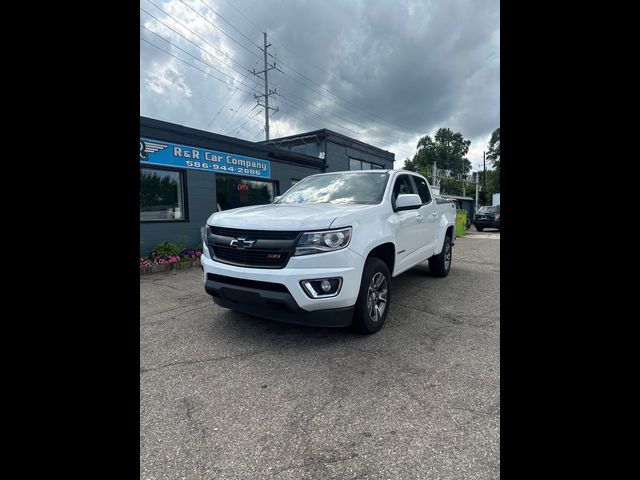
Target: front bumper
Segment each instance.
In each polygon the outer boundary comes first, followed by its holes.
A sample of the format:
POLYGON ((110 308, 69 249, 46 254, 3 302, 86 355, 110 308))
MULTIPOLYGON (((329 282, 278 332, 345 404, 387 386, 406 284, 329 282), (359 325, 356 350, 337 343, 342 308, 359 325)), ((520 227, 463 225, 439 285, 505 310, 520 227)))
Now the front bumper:
POLYGON ((498 221, 487 219, 481 219, 479 220, 474 220, 473 223, 474 226, 479 226, 483 228, 500 228, 500 223, 499 219, 498 221))
POLYGON ((352 323, 354 306, 350 307, 321 310, 309 312, 299 307, 290 293, 257 288, 244 287, 227 283, 216 279, 208 278, 205 283, 205 290, 212 296, 215 303, 225 308, 268 319, 290 323, 312 326, 333 327, 345 327, 352 323))
POLYGON ((353 309, 358 296, 365 259, 347 248, 338 251, 296 257, 292 257, 285 268, 276 269, 241 267, 218 262, 212 259, 206 250, 200 258, 203 271, 203 282, 206 290, 217 304, 227 308, 262 317, 298 324, 330 326, 345 326, 351 323, 353 309), (309 280, 339 276, 343 279, 340 291, 335 297, 311 299, 304 291, 300 284, 301 280, 309 280), (219 276, 232 278, 227 281, 219 276))

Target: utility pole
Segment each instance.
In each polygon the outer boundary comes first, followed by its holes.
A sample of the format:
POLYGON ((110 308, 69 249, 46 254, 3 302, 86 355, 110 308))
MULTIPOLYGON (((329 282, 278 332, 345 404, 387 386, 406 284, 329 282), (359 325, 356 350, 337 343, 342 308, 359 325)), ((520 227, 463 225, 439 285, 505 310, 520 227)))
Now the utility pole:
POLYGON ((475 210, 477 213, 478 208, 479 188, 479 172, 475 172, 476 177, 475 188, 475 210))
POLYGON ((432 178, 433 176, 433 185, 436 186, 436 182, 437 168, 435 160, 433 163, 432 178))
POLYGON ((484 177, 483 175, 484 190, 486 193, 486 164, 485 151, 483 151, 483 161, 484 177))
POLYGON ((269 110, 279 111, 279 107, 277 108, 269 107, 269 96, 277 93, 275 89, 269 91, 268 84, 268 71, 274 69, 280 70, 276 67, 275 60, 272 66, 267 63, 267 48, 272 45, 267 43, 267 33, 263 31, 264 39, 264 46, 263 50, 264 58, 264 70, 257 72, 254 70, 249 72, 261 78, 259 74, 264 74, 264 95, 254 95, 258 105, 263 107, 265 112, 265 130, 266 140, 269 141, 269 110), (261 104, 259 99, 264 97, 265 101, 265 104, 261 104))

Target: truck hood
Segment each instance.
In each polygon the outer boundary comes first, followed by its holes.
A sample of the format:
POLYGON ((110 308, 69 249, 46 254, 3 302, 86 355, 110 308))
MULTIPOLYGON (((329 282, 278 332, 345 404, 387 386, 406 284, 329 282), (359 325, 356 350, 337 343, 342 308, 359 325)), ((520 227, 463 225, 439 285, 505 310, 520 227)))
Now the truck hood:
MULTIPOLYGON (((207 219, 207 224, 228 228, 259 230, 294 230, 298 231, 326 229, 330 228, 336 219, 343 218, 347 221, 350 216, 355 213, 361 214, 364 210, 375 208, 377 205, 341 205, 326 203, 306 203, 304 204, 273 204, 244 207, 214 213, 207 219)), ((337 223, 335 227, 346 226, 337 223)))

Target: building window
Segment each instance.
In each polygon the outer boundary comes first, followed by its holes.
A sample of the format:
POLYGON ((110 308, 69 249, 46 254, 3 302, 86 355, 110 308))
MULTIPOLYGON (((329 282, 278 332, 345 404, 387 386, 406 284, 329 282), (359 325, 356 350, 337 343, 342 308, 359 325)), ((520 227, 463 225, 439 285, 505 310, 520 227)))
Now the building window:
POLYGON ((186 214, 184 206, 184 185, 183 174, 178 171, 174 171, 155 169, 141 168, 140 185, 140 221, 161 221, 182 220, 186 220, 186 214))
POLYGON ((272 203, 276 193, 276 183, 271 181, 257 180, 221 174, 216 174, 216 198, 217 202, 216 209, 218 211, 252 205, 267 204, 272 203))
POLYGON ((364 170, 377 169, 381 169, 384 167, 368 162, 354 159, 350 157, 349 164, 350 170, 364 170))

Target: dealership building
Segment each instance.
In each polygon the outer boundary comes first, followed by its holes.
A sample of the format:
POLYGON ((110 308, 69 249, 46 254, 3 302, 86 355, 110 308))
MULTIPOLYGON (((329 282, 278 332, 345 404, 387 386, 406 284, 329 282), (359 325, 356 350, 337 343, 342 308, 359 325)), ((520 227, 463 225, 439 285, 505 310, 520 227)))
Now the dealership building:
POLYGON ((200 229, 213 212, 245 206, 272 203, 275 196, 280 195, 306 176, 326 172, 367 169, 393 169, 394 154, 326 129, 271 140, 267 142, 251 142, 140 116, 140 255, 148 255, 157 244, 166 241, 181 243, 190 249, 200 243, 200 229))

